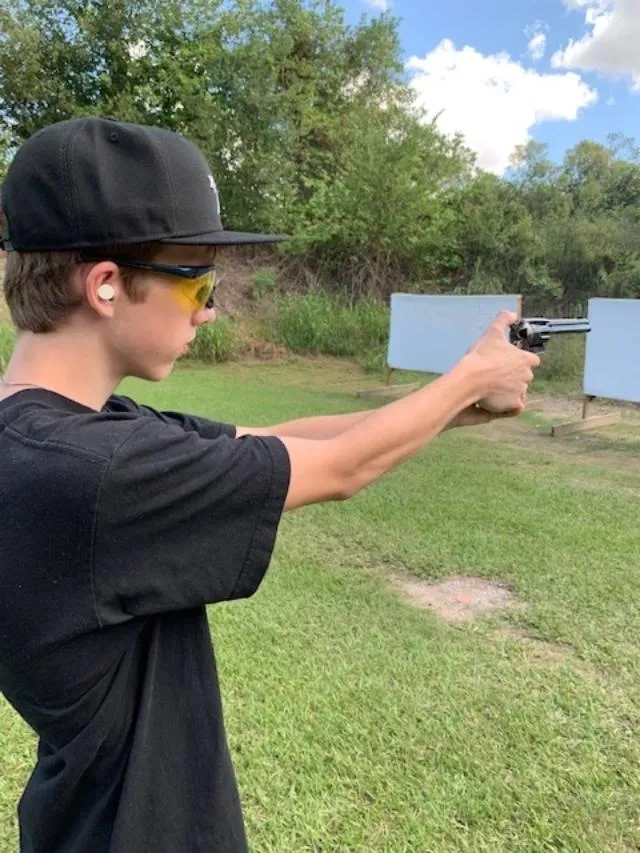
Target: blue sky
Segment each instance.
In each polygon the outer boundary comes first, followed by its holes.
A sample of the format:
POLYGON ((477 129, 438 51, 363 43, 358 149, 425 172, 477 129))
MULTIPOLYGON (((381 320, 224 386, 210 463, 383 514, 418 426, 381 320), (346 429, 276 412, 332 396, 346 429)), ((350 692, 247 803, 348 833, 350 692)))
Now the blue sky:
POLYGON ((640 0, 342 0, 349 22, 356 23, 363 14, 376 15, 386 5, 399 20, 404 60, 421 104, 434 114, 443 110, 439 123, 445 132, 462 131, 483 167, 502 174, 515 146, 532 138, 548 144, 552 158, 559 161, 568 149, 584 138, 605 142, 608 134, 619 131, 640 141, 640 0))

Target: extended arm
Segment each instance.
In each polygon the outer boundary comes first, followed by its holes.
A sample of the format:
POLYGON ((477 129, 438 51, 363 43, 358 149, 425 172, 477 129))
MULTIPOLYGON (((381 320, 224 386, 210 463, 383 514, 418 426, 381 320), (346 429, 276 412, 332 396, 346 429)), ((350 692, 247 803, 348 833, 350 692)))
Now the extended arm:
MULTIPOLYGON (((319 440, 335 438, 356 425, 361 423, 376 414, 376 410, 371 411, 296 419, 267 427, 257 427, 237 426, 236 431, 236 439, 246 435, 286 437, 319 440)), ((473 406, 469 406, 450 420, 443 426, 442 431, 458 427, 479 425, 505 415, 486 412, 473 406)), ((516 410, 506 414, 518 414, 516 410)))
POLYGON ((540 364, 539 356, 519 349, 508 342, 505 335, 508 325, 514 322, 514 315, 503 312, 470 351, 452 370, 429 385, 362 418, 334 438, 322 441, 288 437, 281 438, 288 451, 291 464, 291 477, 285 508, 291 509, 308 504, 349 498, 418 452, 459 415, 477 403, 499 399, 506 401, 502 411, 522 408, 528 385, 533 379, 532 369, 540 364))
POLYGON ((529 383, 533 380, 532 368, 541 363, 537 356, 514 347, 505 338, 506 325, 513 322, 513 314, 501 315, 470 352, 448 373, 424 388, 363 417, 329 441, 284 436, 280 439, 288 449, 291 465, 290 487, 285 506, 289 509, 312 503, 349 498, 419 451, 460 414, 478 402, 494 397, 510 401, 505 408, 520 409, 529 383))

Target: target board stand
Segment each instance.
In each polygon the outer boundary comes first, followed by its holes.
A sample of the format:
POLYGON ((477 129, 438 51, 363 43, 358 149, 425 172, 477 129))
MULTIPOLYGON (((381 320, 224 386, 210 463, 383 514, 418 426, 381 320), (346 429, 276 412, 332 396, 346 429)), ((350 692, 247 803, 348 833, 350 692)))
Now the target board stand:
POLYGON ((518 295, 481 295, 477 296, 416 294, 395 293, 391 297, 390 329, 387 356, 385 384, 379 388, 356 392, 358 396, 403 396, 419 388, 421 383, 392 385, 395 372, 403 370, 428 374, 443 374, 452 369, 504 309, 521 317, 522 297, 518 295))
POLYGON ((554 425, 551 429, 551 435, 554 437, 559 437, 573 433, 595 429, 619 423, 621 419, 621 412, 617 411, 612 413, 588 416, 590 404, 597 398, 591 395, 585 395, 583 403, 583 411, 581 420, 554 425))
POLYGON ((640 365, 635 344, 640 326, 640 300, 594 298, 589 301, 589 317, 591 332, 587 335, 583 389, 584 393, 582 420, 572 423, 562 424, 553 428, 553 434, 560 436, 573 432, 597 428, 618 423, 621 419, 621 411, 600 415, 589 416, 593 402, 599 398, 640 404, 640 365))

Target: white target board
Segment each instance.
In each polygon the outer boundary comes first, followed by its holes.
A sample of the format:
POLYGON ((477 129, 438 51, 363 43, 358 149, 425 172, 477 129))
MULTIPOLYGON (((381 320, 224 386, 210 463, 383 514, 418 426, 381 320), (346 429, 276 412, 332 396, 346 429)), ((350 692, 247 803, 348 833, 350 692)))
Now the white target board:
POLYGON ((591 332, 587 335, 585 361, 584 386, 584 395, 631 402, 640 402, 640 358, 638 354, 637 340, 640 333, 640 300, 612 299, 596 299, 589 300, 589 317, 591 332))
POLYGON ((387 363, 390 368, 440 374, 448 372, 464 355, 502 310, 508 310, 520 317, 521 307, 521 297, 517 295, 484 296, 419 295, 398 293, 391 296, 391 319, 387 363))

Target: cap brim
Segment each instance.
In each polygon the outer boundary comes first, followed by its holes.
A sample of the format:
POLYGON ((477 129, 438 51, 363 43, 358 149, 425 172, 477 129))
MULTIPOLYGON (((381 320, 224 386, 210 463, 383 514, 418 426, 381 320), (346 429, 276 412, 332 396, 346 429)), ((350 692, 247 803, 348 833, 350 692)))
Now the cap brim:
POLYGON ((162 239, 162 243, 193 245, 209 245, 224 246, 270 244, 286 241, 291 238, 286 235, 260 234, 222 230, 202 234, 162 239))

